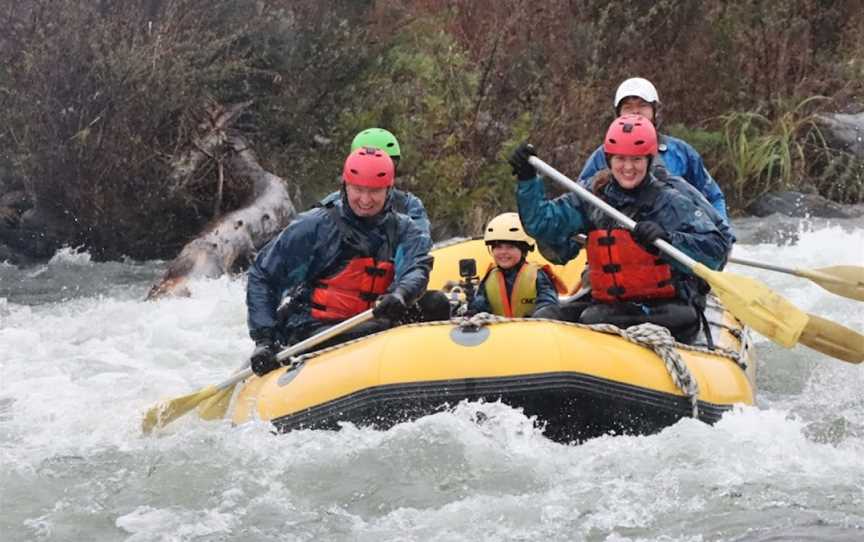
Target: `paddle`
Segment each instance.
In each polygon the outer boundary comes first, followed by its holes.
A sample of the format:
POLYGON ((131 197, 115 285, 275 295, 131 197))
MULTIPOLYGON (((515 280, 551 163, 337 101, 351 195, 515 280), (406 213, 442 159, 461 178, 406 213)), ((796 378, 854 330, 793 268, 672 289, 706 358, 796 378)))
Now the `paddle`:
MULTIPOLYGON (((197 407, 197 412, 200 419, 210 421, 224 418, 230 404, 236 384, 224 388, 213 396, 201 402, 197 407)), ((235 375, 249 367, 248 359, 235 375)))
MULTIPOLYGON (((220 384, 208 386, 194 393, 169 400, 161 401, 146 412, 142 424, 142 429, 145 434, 149 434, 153 429, 163 427, 192 410, 201 403, 218 395, 227 396, 230 400, 230 391, 226 394, 226 390, 233 390, 235 385, 253 374, 251 368, 247 368, 236 373, 220 384)), ((369 309, 283 350, 277 354, 277 361, 284 362, 293 356, 357 326, 373 318, 372 309, 369 309)))
MULTIPOLYGON (((835 358, 852 363, 861 363, 864 359, 864 336, 837 323, 805 313, 758 281, 730 273, 714 271, 686 255, 661 238, 654 243, 658 248, 707 282, 729 311, 745 324, 780 345, 789 349, 799 342, 835 358)), ((530 163, 536 168, 553 179, 568 190, 576 192, 581 199, 597 207, 630 230, 636 226, 634 221, 586 189, 562 174, 535 156, 531 156, 530 163)))
POLYGON ((850 266, 845 265, 828 267, 811 270, 789 268, 737 258, 730 258, 729 261, 736 264, 780 272, 808 279, 817 284, 826 290, 846 298, 864 301, 864 267, 850 266))

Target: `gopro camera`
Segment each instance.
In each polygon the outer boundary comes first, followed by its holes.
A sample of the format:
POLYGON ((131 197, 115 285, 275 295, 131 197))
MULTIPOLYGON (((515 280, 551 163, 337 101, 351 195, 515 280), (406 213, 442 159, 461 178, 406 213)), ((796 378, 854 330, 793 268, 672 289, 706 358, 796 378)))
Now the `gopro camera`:
POLYGON ((475 277, 477 273, 476 260, 472 258, 468 259, 459 259, 459 272, 460 276, 464 278, 468 278, 475 277))

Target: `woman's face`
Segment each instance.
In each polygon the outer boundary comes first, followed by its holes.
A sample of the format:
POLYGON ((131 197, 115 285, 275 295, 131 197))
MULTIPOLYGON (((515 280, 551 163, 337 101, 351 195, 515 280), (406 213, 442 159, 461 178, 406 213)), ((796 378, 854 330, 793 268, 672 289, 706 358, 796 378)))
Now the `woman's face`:
POLYGON ((649 160, 647 156, 631 156, 613 155, 611 158, 610 168, 613 176, 621 187, 626 190, 631 190, 639 186, 646 176, 648 167, 649 160))

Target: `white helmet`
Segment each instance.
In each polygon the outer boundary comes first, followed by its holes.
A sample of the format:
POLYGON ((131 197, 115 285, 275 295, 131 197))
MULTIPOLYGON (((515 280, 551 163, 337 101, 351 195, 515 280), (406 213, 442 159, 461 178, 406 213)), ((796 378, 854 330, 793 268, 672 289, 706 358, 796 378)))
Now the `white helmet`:
POLYGON ((534 240, 525 232, 517 212, 509 212, 498 215, 489 222, 484 233, 484 242, 489 245, 496 241, 500 241, 518 243, 524 243, 527 247, 528 251, 533 251, 534 245, 534 240))
POLYGON ((620 84, 615 94, 614 103, 614 108, 617 110, 621 102, 626 98, 632 96, 638 97, 649 103, 656 104, 661 103, 656 89, 652 83, 646 79, 637 77, 626 80, 620 84))

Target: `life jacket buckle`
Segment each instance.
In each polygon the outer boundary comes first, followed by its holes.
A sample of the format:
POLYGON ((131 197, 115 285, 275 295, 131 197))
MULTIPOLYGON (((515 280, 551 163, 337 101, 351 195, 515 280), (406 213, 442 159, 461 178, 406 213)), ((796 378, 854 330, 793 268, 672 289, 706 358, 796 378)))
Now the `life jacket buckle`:
POLYGON ((360 291, 359 296, 363 301, 370 302, 370 303, 376 301, 378 298, 378 294, 373 293, 369 292, 361 292, 360 291))
POLYGON ((381 277, 385 276, 387 272, 385 269, 374 266, 367 266, 364 271, 369 275, 375 277, 381 277))

